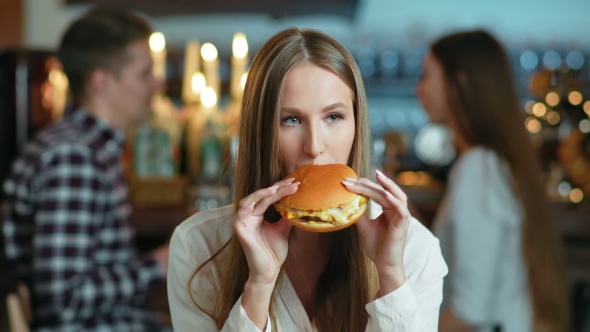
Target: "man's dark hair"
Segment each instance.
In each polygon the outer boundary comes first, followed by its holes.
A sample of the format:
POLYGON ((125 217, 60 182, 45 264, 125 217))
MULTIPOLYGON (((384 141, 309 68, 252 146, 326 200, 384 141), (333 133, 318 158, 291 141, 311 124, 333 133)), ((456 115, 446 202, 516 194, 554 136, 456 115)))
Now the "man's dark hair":
POLYGON ((103 68, 109 70, 117 75, 127 60, 126 49, 131 43, 143 39, 147 40, 153 31, 148 23, 141 17, 129 11, 123 11, 99 9, 88 13, 71 24, 63 36, 58 52, 58 56, 63 66, 64 71, 68 78, 74 101, 79 104, 86 95, 86 83, 89 76, 94 69, 103 68))

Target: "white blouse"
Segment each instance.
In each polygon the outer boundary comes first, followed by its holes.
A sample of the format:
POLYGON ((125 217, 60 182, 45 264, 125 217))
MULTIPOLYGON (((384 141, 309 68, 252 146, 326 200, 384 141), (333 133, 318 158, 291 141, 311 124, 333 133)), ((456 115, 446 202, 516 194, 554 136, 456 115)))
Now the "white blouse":
POLYGON ((450 308, 457 317, 470 324, 478 326, 477 332, 493 331, 494 326, 500 326, 502 332, 526 332, 532 330, 530 297, 527 286, 527 276, 521 248, 521 223, 522 215, 521 206, 511 187, 511 177, 508 165, 492 151, 481 147, 475 147, 461 155, 454 165, 449 178, 447 192, 433 226, 434 231, 439 239, 444 257, 449 266, 449 275, 445 278, 443 310, 450 308))
MULTIPOLYGON (((416 220, 411 219, 404 258, 404 266, 407 279, 406 283, 395 291, 367 304, 366 309, 370 316, 366 331, 394 331, 398 332, 413 331, 437 331, 440 305, 442 301, 443 278, 447 272, 447 267, 442 257, 438 241, 431 233, 416 220)), ((231 222, 233 215, 233 206, 229 205, 218 209, 205 211, 195 214, 176 228, 171 241, 168 281, 168 293, 174 331, 218 331, 213 319, 200 309, 191 301, 187 287, 188 282, 196 268, 223 246, 232 235, 231 222)), ((279 286, 276 301, 277 324, 280 331, 317 331, 314 321, 310 321, 287 275, 283 274, 283 281, 279 286)), ((220 271, 217 265, 218 259, 227 258, 225 249, 217 258, 206 265, 192 281, 192 292, 199 295, 194 297, 201 307, 211 313, 219 285, 220 271)), ((222 331, 261 332, 258 328, 253 324, 242 307, 240 297, 231 311, 222 331)), ((265 330, 270 331, 270 323, 265 330)))

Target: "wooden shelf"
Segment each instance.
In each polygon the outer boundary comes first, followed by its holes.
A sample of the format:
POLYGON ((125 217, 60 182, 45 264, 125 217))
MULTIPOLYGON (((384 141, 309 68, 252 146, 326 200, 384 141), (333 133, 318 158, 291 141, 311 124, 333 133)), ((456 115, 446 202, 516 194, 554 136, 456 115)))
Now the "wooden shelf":
POLYGON ((186 219, 192 215, 195 211, 185 207, 165 207, 159 208, 133 208, 131 222, 135 230, 137 237, 166 237, 171 235, 176 227, 186 219))

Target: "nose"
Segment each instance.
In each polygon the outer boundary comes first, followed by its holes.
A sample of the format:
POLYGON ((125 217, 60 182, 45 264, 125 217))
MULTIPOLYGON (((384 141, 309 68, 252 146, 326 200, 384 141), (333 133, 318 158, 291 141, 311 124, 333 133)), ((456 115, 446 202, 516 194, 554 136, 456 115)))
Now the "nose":
POLYGON ((323 132, 320 124, 315 124, 309 126, 306 134, 304 146, 304 153, 312 159, 317 159, 324 151, 325 144, 324 143, 325 135, 323 132))

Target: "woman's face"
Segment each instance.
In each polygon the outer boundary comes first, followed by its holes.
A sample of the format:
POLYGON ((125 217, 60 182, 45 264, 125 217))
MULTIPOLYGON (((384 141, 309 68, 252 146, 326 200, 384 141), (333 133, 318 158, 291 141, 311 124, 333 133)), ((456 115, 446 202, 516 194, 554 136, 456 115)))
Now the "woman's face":
POLYGON ((295 66, 287 76, 281 105, 279 140, 282 162, 285 171, 288 175, 300 166, 307 164, 328 164, 332 163, 347 164, 355 135, 355 123, 353 103, 353 91, 335 74, 328 70, 307 62, 295 66))
POLYGON ((423 75, 417 87, 417 94, 423 107, 427 113, 432 123, 448 124, 449 109, 445 86, 445 80, 443 68, 435 57, 430 53, 428 53, 423 62, 423 75))

